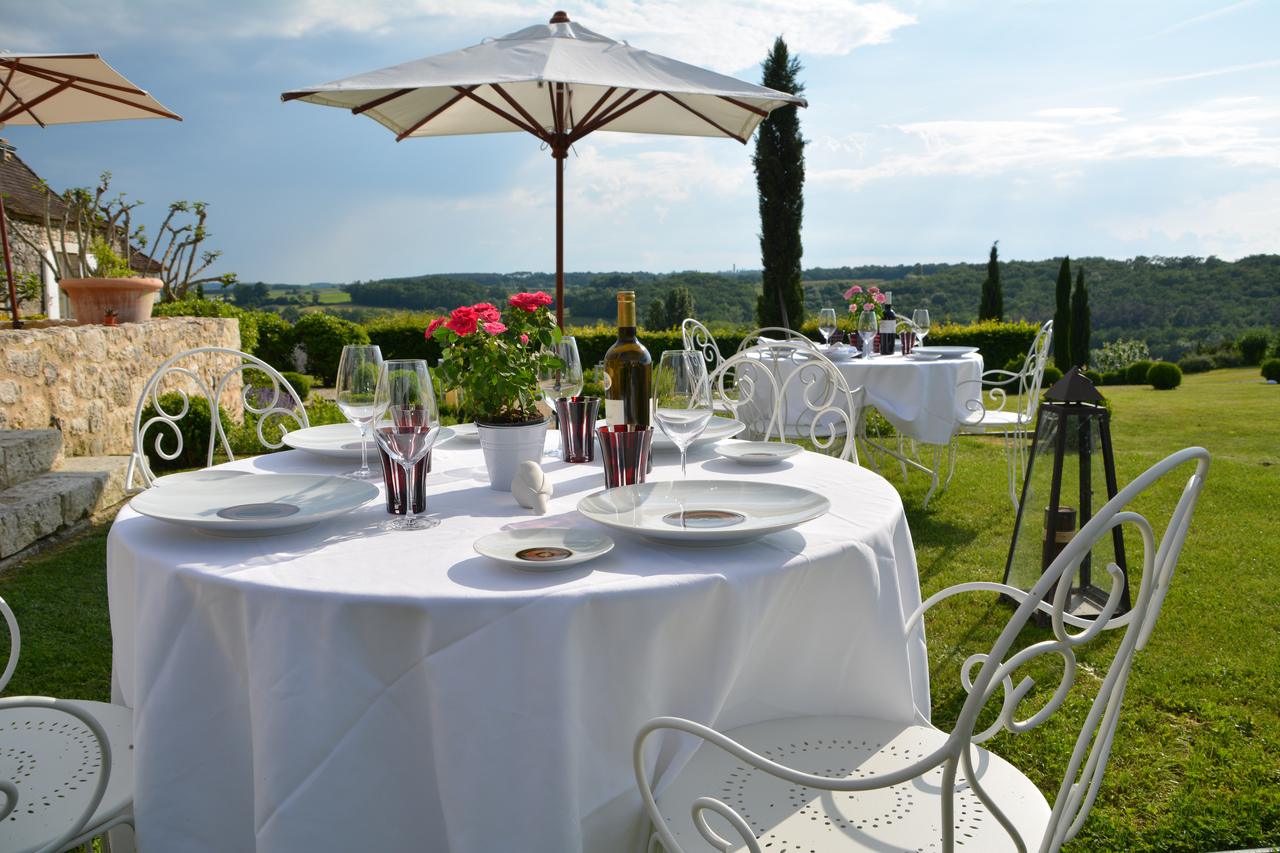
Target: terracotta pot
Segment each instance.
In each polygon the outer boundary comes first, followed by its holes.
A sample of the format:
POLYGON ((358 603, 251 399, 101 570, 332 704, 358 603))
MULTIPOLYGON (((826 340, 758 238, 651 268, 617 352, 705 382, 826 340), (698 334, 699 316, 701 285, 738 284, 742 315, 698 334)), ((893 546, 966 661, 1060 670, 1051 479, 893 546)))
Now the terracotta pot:
POLYGON ((119 323, 144 322, 150 319, 153 305, 164 283, 158 278, 83 278, 60 280, 59 287, 67 294, 70 304, 70 311, 80 325, 100 323, 108 308, 117 311, 119 323))

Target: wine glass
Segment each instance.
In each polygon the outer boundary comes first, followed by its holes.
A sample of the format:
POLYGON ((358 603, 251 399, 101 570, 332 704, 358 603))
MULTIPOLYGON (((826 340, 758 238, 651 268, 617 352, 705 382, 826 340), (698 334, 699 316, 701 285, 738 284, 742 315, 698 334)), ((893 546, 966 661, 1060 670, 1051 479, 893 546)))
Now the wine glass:
POLYGON ((878 319, 874 310, 860 310, 857 323, 857 329, 861 339, 863 348, 863 356, 869 358, 872 354, 872 340, 878 332, 878 319))
POLYGON ((680 450, 682 477, 686 476, 686 457, 688 447, 703 433, 713 415, 710 385, 705 362, 700 353, 688 350, 669 350, 662 353, 658 365, 654 368, 652 381, 655 419, 664 433, 680 450))
POLYGON ((924 339, 929 332, 931 323, 928 309, 918 308, 913 311, 912 322, 916 339, 916 345, 920 347, 924 347, 924 339))
POLYGON ((819 330, 823 337, 825 343, 830 347, 830 341, 832 334, 837 330, 837 321, 835 309, 831 308, 824 308, 820 310, 818 321, 819 330))
POLYGON ((378 378, 374 399, 374 434, 379 444, 393 462, 399 463, 405 473, 405 499, 406 513, 384 522, 382 528, 388 530, 415 530, 435 527, 440 521, 424 515, 415 515, 412 511, 416 497, 413 468, 430 450, 439 432, 439 419, 436 399, 426 361, 419 360, 388 360, 383 365, 378 378))
POLYGON ((373 479, 379 476, 379 472, 370 468, 368 461, 368 447, 367 440, 370 425, 375 415, 374 396, 383 360, 379 346, 346 345, 342 350, 335 383, 336 402, 345 417, 359 429, 361 440, 361 467, 344 476, 362 480, 373 479))
MULTIPOLYGON (((539 368, 539 383, 544 395, 544 400, 554 413, 555 409, 554 402, 558 397, 572 397, 581 394, 584 383, 583 369, 575 337, 564 335, 558 343, 546 349, 558 359, 558 363, 548 366, 544 365, 539 368)), ((557 447, 546 451, 545 456, 558 459, 561 453, 557 447)))

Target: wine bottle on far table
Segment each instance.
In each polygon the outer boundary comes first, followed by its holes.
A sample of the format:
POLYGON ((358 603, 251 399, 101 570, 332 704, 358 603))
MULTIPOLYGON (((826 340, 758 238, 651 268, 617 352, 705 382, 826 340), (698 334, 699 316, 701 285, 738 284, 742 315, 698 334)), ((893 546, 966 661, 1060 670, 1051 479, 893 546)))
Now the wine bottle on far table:
POLYGON ((897 339, 897 318, 892 306, 892 292, 885 291, 884 311, 880 322, 879 333, 879 351, 881 355, 890 355, 894 353, 897 339))
POLYGON ((618 328, 617 339, 605 354, 605 416, 609 426, 629 424, 647 427, 651 425, 651 391, 652 361, 649 353, 637 337, 635 291, 621 291, 617 294, 618 328))

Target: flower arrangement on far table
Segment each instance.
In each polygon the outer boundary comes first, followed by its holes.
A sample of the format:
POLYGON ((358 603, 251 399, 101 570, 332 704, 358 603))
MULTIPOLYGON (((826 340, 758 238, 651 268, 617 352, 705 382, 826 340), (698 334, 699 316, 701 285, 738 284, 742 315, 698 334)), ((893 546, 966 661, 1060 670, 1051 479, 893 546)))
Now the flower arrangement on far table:
POLYGON ((887 299, 878 287, 873 285, 864 289, 861 285, 853 284, 843 295, 849 303, 849 313, 855 315, 855 321, 858 314, 864 311, 874 311, 878 319, 883 316, 883 304, 887 299))
POLYGON ((547 308, 554 300, 543 292, 513 294, 504 312, 487 302, 455 308, 448 317, 435 318, 425 331, 425 337, 442 343, 443 361, 438 371, 446 390, 459 390, 470 414, 477 423, 510 424, 536 422, 544 419, 536 407, 539 396, 538 372, 540 368, 557 366, 560 359, 543 348, 552 347, 563 336, 547 308))

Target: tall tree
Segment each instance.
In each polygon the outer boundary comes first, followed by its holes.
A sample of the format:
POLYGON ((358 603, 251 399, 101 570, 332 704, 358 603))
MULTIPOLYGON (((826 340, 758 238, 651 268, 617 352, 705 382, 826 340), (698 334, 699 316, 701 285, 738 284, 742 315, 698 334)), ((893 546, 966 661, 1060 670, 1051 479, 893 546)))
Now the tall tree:
POLYGON ((646 310, 645 321, 644 325, 647 330, 662 330, 668 328, 667 321, 667 312, 664 300, 660 297, 654 297, 650 302, 646 310))
POLYGON ((1079 269, 1077 276, 1075 288, 1072 296, 1070 337, 1072 366, 1086 366, 1089 360, 1090 340, 1091 333, 1089 304, 1083 269, 1079 269))
POLYGON ((695 316, 695 308, 693 296, 688 287, 682 285, 676 287, 669 291, 665 300, 665 315, 667 323, 667 328, 674 328, 680 326, 684 320, 695 316))
POLYGON ((979 314, 979 320, 1003 320, 1003 300, 998 259, 998 240, 993 243, 991 248, 988 263, 987 276, 983 284, 979 314))
MULTIPOLYGON (((775 110, 759 125, 753 162, 757 177, 760 216, 763 290, 756 306, 759 325, 799 328, 804 318, 804 301, 801 277, 804 162, 805 141, 801 135, 796 104, 788 104, 775 110)), ((797 58, 790 56, 785 41, 779 36, 763 65, 762 85, 789 94, 800 94, 805 89, 798 79, 801 66, 797 58)))
POLYGON ((1064 373, 1072 367, 1070 335, 1071 325, 1071 301, 1072 283, 1069 257, 1063 257, 1057 280, 1053 335, 1054 363, 1064 373))

